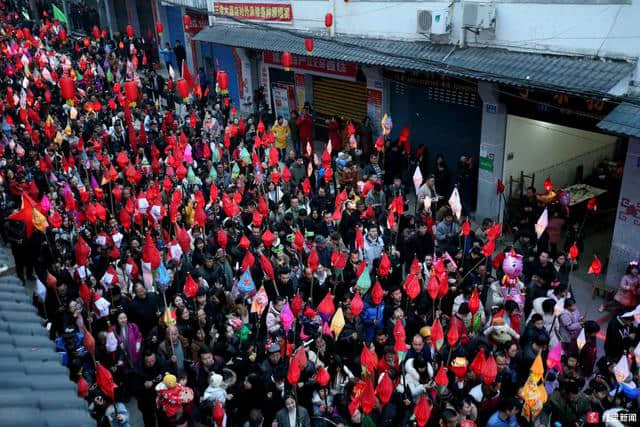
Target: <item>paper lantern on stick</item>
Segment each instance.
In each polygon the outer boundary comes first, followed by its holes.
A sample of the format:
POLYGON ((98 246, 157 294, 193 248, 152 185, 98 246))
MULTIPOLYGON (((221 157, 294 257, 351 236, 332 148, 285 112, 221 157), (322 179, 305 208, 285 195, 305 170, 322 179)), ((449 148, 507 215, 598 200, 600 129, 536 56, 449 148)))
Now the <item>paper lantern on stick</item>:
POLYGON ((313 54, 314 44, 314 39, 312 38, 305 38, 305 48, 308 55, 312 55, 313 54))
POLYGON ((217 74, 218 87, 219 89, 221 94, 226 95, 228 92, 228 75, 224 70, 220 70, 217 74))
POLYGON ((549 192, 552 191, 553 191, 554 187, 550 177, 547 177, 544 182, 543 186, 545 191, 549 192))
POLYGON ((127 24, 126 31, 127 37, 132 38, 134 37, 134 28, 130 23, 128 26, 127 24))
POLYGON ((291 66, 292 62, 292 57, 290 52, 283 52, 282 55, 282 64, 285 70, 286 71, 290 71, 291 66))
POLYGON ((162 22, 157 22, 156 25, 156 31, 161 38, 163 30, 163 26, 162 22))
POLYGON ((187 81, 186 80, 181 78, 176 83, 176 88, 180 97, 184 99, 188 98, 189 94, 189 86, 187 81))
POLYGON ((191 25, 191 17, 188 15, 184 15, 183 20, 183 22, 185 30, 188 30, 191 25))

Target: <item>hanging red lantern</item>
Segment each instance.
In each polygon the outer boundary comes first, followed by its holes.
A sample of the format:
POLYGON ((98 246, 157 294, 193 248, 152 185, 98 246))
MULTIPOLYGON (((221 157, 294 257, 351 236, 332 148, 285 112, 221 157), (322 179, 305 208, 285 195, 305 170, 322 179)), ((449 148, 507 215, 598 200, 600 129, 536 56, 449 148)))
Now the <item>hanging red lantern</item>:
POLYGON ((163 29, 163 25, 162 22, 157 22, 156 25, 156 30, 159 36, 162 36, 163 29))
POLYGON ((191 25, 191 17, 188 15, 184 15, 183 20, 183 22, 185 30, 188 30, 191 25))
POLYGON ((226 95, 228 92, 228 75, 224 70, 220 70, 217 74, 218 87, 219 89, 221 94, 226 95))
POLYGON ((176 87, 179 94, 181 98, 187 98, 189 95, 189 85, 187 81, 185 79, 181 78, 176 83, 176 87))
POLYGON ((314 46, 314 39, 312 38, 305 38, 305 48, 308 55, 312 55, 313 54, 314 46))
POLYGON ((61 96, 66 100, 74 99, 75 95, 75 85, 74 80, 67 76, 63 76, 65 77, 60 78, 59 83, 61 92, 61 96))
POLYGON ((325 16, 325 26, 327 30, 328 33, 333 24, 333 17, 332 13, 327 13, 325 16))
POLYGON ((290 71, 290 69, 292 62, 292 57, 290 52, 283 52, 282 55, 282 64, 285 70, 286 71, 290 71))
POLYGON ((131 80, 130 81, 126 81, 124 84, 124 89, 126 98, 129 103, 132 103, 137 102, 138 98, 138 88, 135 82, 136 81, 131 80))
POLYGON ((134 36, 134 28, 130 23, 126 28, 126 33, 129 38, 133 38, 134 36))
POLYGON ((93 38, 97 40, 100 39, 100 31, 98 27, 97 26, 93 26, 92 31, 93 38))

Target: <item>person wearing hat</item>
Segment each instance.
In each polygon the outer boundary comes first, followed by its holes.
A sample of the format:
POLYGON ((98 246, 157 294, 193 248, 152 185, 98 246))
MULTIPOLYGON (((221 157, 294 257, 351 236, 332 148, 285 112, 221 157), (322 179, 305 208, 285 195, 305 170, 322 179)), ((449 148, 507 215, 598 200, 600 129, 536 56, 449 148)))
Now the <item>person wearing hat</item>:
POLYGON ((270 381, 275 372, 287 372, 288 367, 288 363, 286 359, 281 356, 281 346, 276 342, 272 342, 267 348, 267 357, 260 365, 260 372, 265 382, 270 381))
POLYGON ((637 306, 634 311, 627 312, 620 315, 609 321, 604 346, 605 354, 614 360, 618 360, 624 352, 630 348, 636 339, 636 328, 633 326, 635 314, 640 314, 640 311, 637 306))

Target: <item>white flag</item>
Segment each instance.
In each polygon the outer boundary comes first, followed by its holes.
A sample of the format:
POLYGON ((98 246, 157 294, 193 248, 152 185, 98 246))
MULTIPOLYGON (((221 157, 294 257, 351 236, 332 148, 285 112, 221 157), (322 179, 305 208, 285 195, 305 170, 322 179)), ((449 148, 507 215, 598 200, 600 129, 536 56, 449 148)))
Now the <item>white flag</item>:
POLYGON ((151 208, 150 213, 153 218, 157 223, 161 218, 161 206, 157 205, 153 205, 151 208))
POLYGON ((172 259, 176 261, 180 261, 183 252, 180 245, 176 243, 174 244, 170 244, 169 247, 169 251, 172 259))
POLYGON ((101 297, 99 299, 94 302, 95 306, 98 311, 99 316, 100 318, 105 317, 109 315, 109 308, 111 304, 105 298, 101 297))
POLYGON ((142 262, 142 270, 143 282, 147 291, 153 291, 153 275, 151 265, 151 263, 142 262))
POLYGON ((100 235, 96 238, 96 242, 99 246, 103 247, 105 246, 107 241, 106 236, 102 235, 100 235))
POLYGON ((625 352, 621 357, 619 361, 614 368, 614 374, 616 379, 619 383, 623 383, 630 375, 630 370, 627 357, 625 352))
POLYGON ((172 66, 170 64, 169 66, 169 75, 171 79, 171 80, 175 80, 175 73, 172 66))
POLYGON ((577 339, 577 346, 579 350, 583 350, 582 349, 586 343, 586 337, 584 328, 582 328, 577 339))
POLYGON ((149 204, 146 198, 142 198, 142 197, 138 199, 138 210, 139 210, 141 214, 145 215, 149 206, 149 204))
POLYGON ((107 333, 106 342, 105 346, 108 352, 112 352, 116 350, 117 348, 118 342, 116 337, 113 331, 112 330, 107 333))
POLYGON ((457 219, 459 220, 461 216, 462 211, 462 207, 459 194, 457 188, 458 187, 454 187, 453 191, 449 199, 449 204, 457 219))
POLYGON ((540 216, 536 224, 535 225, 535 229, 537 236, 538 240, 544 232, 548 225, 548 211, 546 207, 543 212, 540 216))
POLYGON ((415 171, 413 175, 413 180, 415 188, 416 194, 418 193, 419 189, 423 182, 423 177, 419 166, 417 166, 415 171))
POLYGON ((123 236, 121 233, 117 232, 116 233, 112 235, 112 239, 116 248, 120 248, 123 237, 123 236))

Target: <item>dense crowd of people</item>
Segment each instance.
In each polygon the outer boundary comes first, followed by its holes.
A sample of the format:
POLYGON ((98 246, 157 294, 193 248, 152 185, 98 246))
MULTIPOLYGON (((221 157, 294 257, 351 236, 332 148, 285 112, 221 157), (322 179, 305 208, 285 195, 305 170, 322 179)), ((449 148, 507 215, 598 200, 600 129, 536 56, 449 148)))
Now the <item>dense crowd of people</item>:
MULTIPOLYGON (((129 426, 134 398, 145 426, 343 426, 402 425, 511 427, 529 424, 579 426, 595 421, 629 419, 638 410, 638 340, 638 264, 631 261, 614 302, 605 306, 615 314, 607 328, 603 354, 598 354, 599 323, 584 318, 571 292, 571 275, 584 247, 582 218, 567 218, 564 200, 530 192, 522 201, 513 245, 502 244, 502 227, 487 218, 474 231, 465 213, 473 203, 473 160, 462 158, 456 175, 440 155, 429 165, 425 145, 413 150, 404 131, 396 141, 369 120, 340 127, 336 119, 327 120, 331 144, 313 144, 316 121, 310 105, 286 120, 256 113, 242 118, 220 84, 207 88, 181 68, 165 81, 147 59, 145 39, 125 36, 113 41, 97 28, 80 40, 70 39, 61 25, 45 16, 29 21, 8 7, 3 13, 0 57, 2 134, 0 202, 3 240, 12 247, 18 277, 25 283, 35 281, 35 300, 70 376, 99 426, 129 426), (535 226, 543 210, 550 212, 546 230, 535 226), (179 85, 189 85, 189 97, 179 96, 179 85)), ((591 268, 598 275, 602 266, 594 262, 591 268)))

